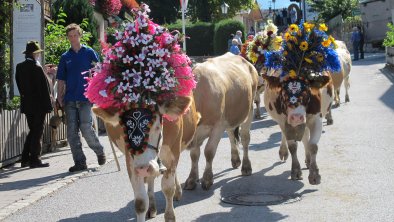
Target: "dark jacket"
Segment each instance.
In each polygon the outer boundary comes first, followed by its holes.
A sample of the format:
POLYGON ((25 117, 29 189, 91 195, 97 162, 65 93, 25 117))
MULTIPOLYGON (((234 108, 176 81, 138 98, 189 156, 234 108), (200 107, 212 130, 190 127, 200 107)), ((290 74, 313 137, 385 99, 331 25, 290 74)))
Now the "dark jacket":
POLYGON ((16 81, 18 89, 20 93, 21 99, 21 112, 27 114, 45 113, 49 113, 52 111, 52 107, 50 94, 50 90, 47 78, 45 74, 42 67, 33 60, 27 58, 24 62, 17 64, 16 69, 16 81))

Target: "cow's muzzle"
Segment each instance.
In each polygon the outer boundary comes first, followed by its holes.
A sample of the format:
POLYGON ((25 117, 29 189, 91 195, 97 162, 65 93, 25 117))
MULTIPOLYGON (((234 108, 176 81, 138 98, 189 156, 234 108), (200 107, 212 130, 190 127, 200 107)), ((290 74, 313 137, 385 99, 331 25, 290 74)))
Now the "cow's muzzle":
POLYGON ((286 122, 285 125, 285 135, 287 140, 290 140, 301 141, 305 131, 306 123, 300 124, 301 125, 293 126, 291 125, 286 122))

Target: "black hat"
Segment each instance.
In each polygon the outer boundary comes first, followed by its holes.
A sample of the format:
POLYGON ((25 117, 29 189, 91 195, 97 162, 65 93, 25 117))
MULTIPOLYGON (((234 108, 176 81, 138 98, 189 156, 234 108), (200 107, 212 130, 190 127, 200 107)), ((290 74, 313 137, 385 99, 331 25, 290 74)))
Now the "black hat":
POLYGON ((29 41, 26 45, 26 49, 23 53, 23 54, 36 53, 44 51, 40 48, 40 47, 39 43, 36 41, 29 41))

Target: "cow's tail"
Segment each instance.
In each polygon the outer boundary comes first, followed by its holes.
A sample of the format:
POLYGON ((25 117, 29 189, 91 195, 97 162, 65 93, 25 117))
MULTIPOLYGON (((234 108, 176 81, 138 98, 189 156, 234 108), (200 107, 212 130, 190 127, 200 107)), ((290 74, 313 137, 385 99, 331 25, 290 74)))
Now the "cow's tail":
POLYGON ((235 128, 233 132, 235 140, 236 145, 237 144, 239 144, 240 140, 239 126, 235 128))

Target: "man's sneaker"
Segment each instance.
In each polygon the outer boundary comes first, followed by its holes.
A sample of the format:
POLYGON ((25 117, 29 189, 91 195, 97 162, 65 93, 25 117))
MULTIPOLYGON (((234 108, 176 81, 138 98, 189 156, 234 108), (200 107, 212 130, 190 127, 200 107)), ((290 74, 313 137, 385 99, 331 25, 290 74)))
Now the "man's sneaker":
POLYGON ((98 164, 100 165, 104 165, 106 162, 106 158, 105 154, 101 154, 103 155, 97 155, 98 164))
POLYGON ((29 167, 32 168, 38 168, 49 167, 49 163, 43 163, 40 161, 38 162, 34 162, 29 164, 29 167))
POLYGON ((69 168, 69 172, 75 172, 85 170, 87 169, 87 165, 85 164, 86 165, 81 165, 77 164, 79 165, 75 165, 69 168))

